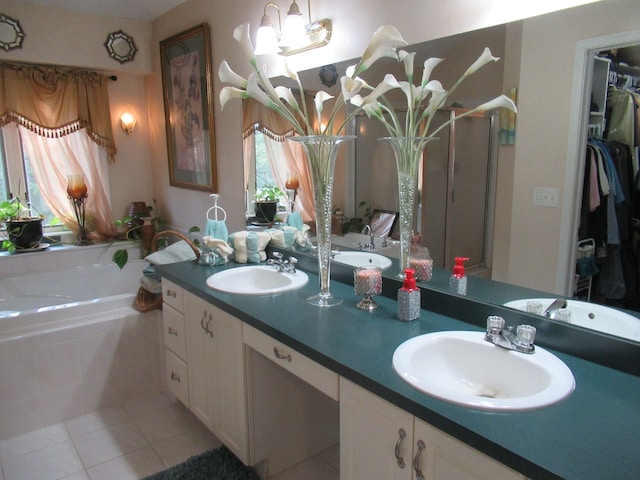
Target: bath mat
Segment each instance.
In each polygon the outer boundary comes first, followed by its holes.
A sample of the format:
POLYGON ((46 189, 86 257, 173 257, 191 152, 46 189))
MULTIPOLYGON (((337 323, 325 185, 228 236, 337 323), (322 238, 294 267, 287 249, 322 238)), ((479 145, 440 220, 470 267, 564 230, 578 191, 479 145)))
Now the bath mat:
POLYGON ((168 469, 147 477, 143 480, 261 480, 255 472, 245 465, 238 459, 225 447, 220 447, 190 458, 184 462, 168 469))

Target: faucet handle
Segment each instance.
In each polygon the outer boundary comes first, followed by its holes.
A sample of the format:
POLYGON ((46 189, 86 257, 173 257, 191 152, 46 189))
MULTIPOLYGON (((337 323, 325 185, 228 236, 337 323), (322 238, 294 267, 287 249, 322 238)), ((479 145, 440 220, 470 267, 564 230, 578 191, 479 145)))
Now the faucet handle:
POLYGON ((504 327, 505 323, 505 319, 499 316, 492 315, 492 316, 487 317, 487 333, 494 335, 498 335, 504 327))
POLYGON ((298 263, 298 259, 296 257, 292 256, 291 255, 288 259, 289 263, 294 266, 298 263))
POLYGON ((534 344, 534 341, 536 332, 536 328, 530 325, 518 325, 516 332, 516 341, 520 344, 528 347, 534 344))
POLYGON ((279 252, 276 251, 272 253, 272 256, 276 259, 281 260, 283 258, 283 254, 279 252))

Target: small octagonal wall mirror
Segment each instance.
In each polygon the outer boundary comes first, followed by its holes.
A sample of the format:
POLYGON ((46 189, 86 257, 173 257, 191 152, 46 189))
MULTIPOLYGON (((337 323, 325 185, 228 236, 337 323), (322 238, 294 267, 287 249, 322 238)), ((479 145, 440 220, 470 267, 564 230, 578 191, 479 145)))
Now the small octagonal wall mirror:
POLYGON ((20 25, 18 20, 14 19, 3 14, 0 14, 0 46, 3 50, 8 51, 13 49, 22 48, 22 42, 25 37, 25 35, 20 25))
POLYGON ((135 45, 133 38, 125 33, 121 30, 115 32, 109 33, 104 45, 110 57, 116 60, 122 64, 133 60, 138 49, 135 45))

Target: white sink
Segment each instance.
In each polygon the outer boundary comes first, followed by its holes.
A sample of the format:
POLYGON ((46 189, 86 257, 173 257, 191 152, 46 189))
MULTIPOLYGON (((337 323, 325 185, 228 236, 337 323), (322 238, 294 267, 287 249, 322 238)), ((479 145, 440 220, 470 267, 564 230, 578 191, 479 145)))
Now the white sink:
POLYGON ((339 251, 335 256, 333 260, 338 263, 345 264, 353 267, 366 266, 379 266, 382 270, 389 268, 393 262, 388 258, 382 255, 370 252, 358 251, 339 251))
MULTIPOLYGON (((571 299, 567 299, 567 307, 571 312, 571 323, 575 325, 634 340, 640 342, 640 319, 619 310, 596 304, 571 299)), ((543 306, 543 312, 556 298, 526 298, 505 303, 504 306, 524 311, 527 311, 527 302, 534 301, 540 302, 543 306)))
POLYGON ((393 366, 402 379, 414 388, 426 394, 447 402, 471 408, 499 412, 522 411, 534 410, 549 406, 568 397, 574 390, 575 382, 572 372, 558 357, 537 346, 534 354, 520 353, 502 348, 484 340, 484 332, 446 331, 417 336, 406 341, 397 348, 393 356, 393 366))
POLYGON ((298 289, 304 286, 308 281, 308 277, 305 272, 297 271, 294 273, 286 273, 278 271, 274 266, 257 265, 253 266, 246 266, 229 269, 214 274, 207 278, 206 284, 213 289, 225 292, 246 295, 263 295, 281 293, 298 289))

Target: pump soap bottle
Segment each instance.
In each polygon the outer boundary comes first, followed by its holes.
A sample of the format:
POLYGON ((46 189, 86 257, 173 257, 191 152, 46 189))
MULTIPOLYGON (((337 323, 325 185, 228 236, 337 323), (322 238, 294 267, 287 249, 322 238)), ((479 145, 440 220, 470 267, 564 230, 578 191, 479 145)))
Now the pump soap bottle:
POLYGON ((420 289, 416 286, 416 282, 413 269, 407 268, 409 269, 405 269, 405 278, 402 287, 398 290, 397 311, 398 319, 402 321, 413 321, 420 317, 420 289))
POLYGON ((449 291, 461 295, 466 295, 467 291, 467 277, 465 273, 465 269, 464 262, 470 259, 466 257, 455 257, 455 263, 452 274, 449 281, 449 291))

